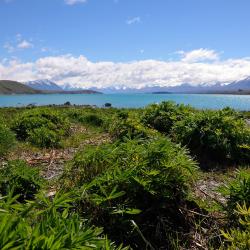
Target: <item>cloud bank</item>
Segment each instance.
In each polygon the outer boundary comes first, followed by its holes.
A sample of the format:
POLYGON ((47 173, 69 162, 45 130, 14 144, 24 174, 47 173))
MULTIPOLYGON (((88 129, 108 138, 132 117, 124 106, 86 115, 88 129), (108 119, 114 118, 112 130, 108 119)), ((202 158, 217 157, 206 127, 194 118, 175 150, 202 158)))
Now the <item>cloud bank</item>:
POLYGON ((184 83, 189 83, 193 85, 204 84, 211 85, 218 82, 223 83, 229 83, 233 81, 243 79, 250 76, 250 58, 231 59, 221 60, 216 52, 212 50, 199 49, 194 51, 178 53, 181 54, 180 59, 172 61, 146 60, 116 63, 114 62, 92 62, 82 55, 78 57, 70 55, 53 56, 41 58, 34 62, 23 62, 16 60, 4 60, 0 61, 0 79, 7 79, 25 82, 26 81, 40 79, 49 79, 61 85, 70 84, 74 87, 88 88, 91 87, 120 87, 141 88, 147 86, 175 86, 184 83))

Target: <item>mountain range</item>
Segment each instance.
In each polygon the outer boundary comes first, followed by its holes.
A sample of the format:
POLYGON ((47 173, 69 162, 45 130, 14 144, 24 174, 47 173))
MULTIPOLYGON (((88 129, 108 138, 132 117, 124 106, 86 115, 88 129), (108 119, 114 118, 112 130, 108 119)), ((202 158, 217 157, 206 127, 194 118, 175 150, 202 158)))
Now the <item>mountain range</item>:
POLYGON ((211 93, 217 94, 215 93, 228 94, 250 94, 250 77, 246 78, 247 79, 231 82, 233 83, 226 84, 216 83, 212 85, 202 84, 197 85, 193 85, 188 83, 184 83, 180 85, 176 86, 166 87, 156 86, 158 85, 152 86, 147 86, 141 89, 129 88, 122 86, 119 88, 114 87, 106 88, 91 88, 91 89, 96 91, 100 91, 104 93, 159 93, 157 94, 164 93, 211 93))
POLYGON ((238 94, 250 94, 250 77, 227 84, 216 83, 212 85, 205 84, 193 85, 188 83, 184 83, 180 85, 176 86, 168 87, 164 87, 155 85, 153 86, 146 86, 140 89, 126 87, 126 86, 103 88, 96 88, 94 87, 88 90, 84 89, 76 88, 71 84, 59 85, 52 81, 46 79, 26 82, 22 84, 18 82, 5 80, 0 80, 0 94, 20 94, 25 93, 29 94, 46 93, 60 93, 64 94, 87 93, 87 94, 98 93, 155 93, 159 94, 164 93, 199 93, 238 94))
POLYGON ((25 85, 30 87, 34 89, 40 90, 55 91, 62 91, 63 89, 57 85, 57 84, 52 81, 45 79, 46 80, 41 80, 29 81, 24 83, 25 85))
POLYGON ((0 95, 4 95, 25 94, 101 94, 101 92, 99 92, 92 90, 65 91, 55 84, 55 83, 47 81, 38 81, 38 83, 34 82, 27 84, 21 83, 16 81, 4 80, 0 80, 0 95))
MULTIPOLYGON (((182 84, 177 86, 167 87, 163 87, 155 85, 156 86, 147 86, 141 89, 131 88, 124 86, 117 87, 99 88, 94 87, 90 90, 94 91, 106 93, 167 93, 220 93, 231 94, 229 93, 236 94, 250 94, 250 77, 227 84, 216 83, 212 85, 200 84, 195 86, 191 84, 187 83, 182 84)), ((75 88, 72 84, 58 85, 56 83, 49 80, 38 80, 24 83, 28 86, 38 90, 49 91, 80 91, 80 88, 75 88)))

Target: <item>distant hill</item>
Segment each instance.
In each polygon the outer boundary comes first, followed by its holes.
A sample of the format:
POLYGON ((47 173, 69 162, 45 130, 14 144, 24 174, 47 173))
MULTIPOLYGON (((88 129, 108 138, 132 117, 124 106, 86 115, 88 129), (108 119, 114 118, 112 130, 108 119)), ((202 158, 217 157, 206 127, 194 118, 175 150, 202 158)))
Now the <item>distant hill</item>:
MULTIPOLYGON (((45 90, 46 89, 36 89, 31 87, 29 87, 33 85, 31 83, 30 86, 28 86, 19 82, 7 80, 0 80, 0 95, 3 94, 7 95, 18 94, 102 94, 101 92, 92 90, 78 90, 66 91, 59 88, 59 89, 54 90, 52 89, 54 88, 45 90)), ((53 84, 50 85, 53 86, 53 84)))
POLYGON ((44 80, 38 80, 25 82, 25 85, 30 87, 34 89, 42 91, 42 93, 47 94, 101 94, 101 92, 92 90, 81 89, 77 88, 76 89, 72 88, 68 88, 64 86, 63 87, 63 88, 59 86, 59 85, 52 81, 46 79, 44 80))
POLYGON ((0 94, 38 94, 42 92, 38 90, 36 90, 34 89, 21 83, 15 81, 5 80, 0 80, 0 94))
POLYGON ((29 81, 24 83, 25 85, 30 87, 34 89, 45 91, 62 91, 63 89, 54 82, 46 79, 42 80, 29 81))

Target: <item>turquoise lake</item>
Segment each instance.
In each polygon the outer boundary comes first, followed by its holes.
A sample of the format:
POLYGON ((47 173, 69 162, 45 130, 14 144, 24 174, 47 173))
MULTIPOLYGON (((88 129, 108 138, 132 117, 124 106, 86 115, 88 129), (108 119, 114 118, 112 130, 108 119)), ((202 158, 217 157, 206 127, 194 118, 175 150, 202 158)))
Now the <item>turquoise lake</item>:
POLYGON ((51 94, 45 95, 41 94, 39 95, 0 95, 0 107, 18 107, 27 105, 31 104, 38 105, 63 104, 68 101, 72 104, 81 105, 96 105, 101 107, 106 103, 111 103, 113 107, 136 108, 145 106, 152 103, 157 103, 168 100, 174 101, 177 103, 189 104, 194 107, 204 109, 220 109, 227 106, 238 110, 250 110, 250 95, 236 95, 202 94, 51 94))

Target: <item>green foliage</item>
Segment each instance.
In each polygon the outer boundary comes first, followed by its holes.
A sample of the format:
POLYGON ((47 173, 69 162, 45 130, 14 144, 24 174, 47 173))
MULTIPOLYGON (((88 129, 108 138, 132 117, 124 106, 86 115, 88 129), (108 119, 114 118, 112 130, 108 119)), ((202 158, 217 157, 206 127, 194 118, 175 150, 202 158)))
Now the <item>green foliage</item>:
POLYGON ((9 152, 10 149, 14 146, 15 142, 15 137, 14 133, 11 132, 9 128, 6 127, 0 119, 0 157, 1 157, 5 155, 9 152))
POLYGON ((55 131, 43 126, 44 127, 37 128, 29 132, 28 139, 29 142, 34 145, 40 147, 44 148, 48 148, 53 147, 51 148, 56 148, 60 146, 61 135, 59 134, 55 131))
POLYGON ((225 241, 221 249, 229 250, 233 250, 237 249, 242 250, 246 250, 250 249, 250 209, 249 205, 247 208, 246 204, 241 205, 243 206, 237 205, 236 211, 234 211, 238 214, 239 220, 239 224, 242 226, 239 228, 234 228, 230 230, 226 231, 222 231, 222 235, 224 236, 225 240, 225 241))
POLYGON ((94 223, 104 227, 106 233, 119 242, 129 243, 133 246, 143 246, 144 244, 140 235, 134 231, 131 222, 132 219, 156 247, 166 240, 166 235, 170 225, 174 220, 179 220, 182 216, 178 209, 179 205, 184 202, 188 192, 188 187, 195 169, 195 164, 187 155, 185 150, 175 145, 165 138, 157 138, 149 140, 128 140, 120 144, 106 145, 95 148, 91 148, 77 154, 62 178, 64 182, 69 188, 76 187, 81 187, 82 193, 82 203, 80 207, 83 213, 87 213, 94 223), (161 220, 165 221, 168 218, 165 225, 160 226, 161 220), (159 233, 157 229, 161 228, 159 233))
POLYGON ((189 106, 177 105, 171 102, 163 102, 157 106, 156 104, 148 106, 145 110, 141 119, 144 124, 166 134, 174 141, 188 147, 193 155, 197 156, 199 160, 204 161, 210 160, 221 163, 226 161, 240 163, 250 163, 250 129, 241 115, 233 110, 229 108, 217 111, 211 111, 207 110, 201 111, 196 111, 189 106))
POLYGON ((176 104, 173 102, 167 101, 169 102, 163 102, 159 104, 154 104, 150 105, 144 109, 144 111, 141 120, 145 125, 155 129, 165 134, 168 134, 175 123, 176 122, 183 119, 185 116, 190 115, 193 111, 193 110, 190 106, 186 106, 182 104, 176 104))
POLYGON ((227 211, 229 215, 229 216, 234 218, 235 213, 234 212, 238 203, 241 207, 244 203, 248 208, 250 205, 250 171, 248 170, 243 170, 238 173, 238 174, 235 180, 230 183, 222 191, 227 197, 228 195, 227 207, 227 211))
POLYGON ((44 109, 34 109, 27 111, 22 114, 16 118, 12 126, 12 130, 16 133, 18 140, 29 141, 33 144, 40 147, 57 147, 60 145, 60 141, 62 137, 67 135, 69 131, 69 123, 65 117, 58 112, 54 110, 44 109))
POLYGON ((78 122, 88 126, 96 127, 100 127, 104 128, 106 120, 108 120, 111 115, 112 117, 113 109, 108 109, 110 110, 105 109, 89 108, 82 109, 76 108, 72 108, 74 109, 68 109, 67 112, 68 117, 74 122, 78 122))
POLYGON ((210 159, 214 161, 222 162, 226 160, 236 162, 243 162, 247 163, 250 162, 250 130, 247 126, 244 120, 240 117, 238 113, 228 108, 220 111, 205 111, 194 113, 175 123, 171 132, 171 136, 174 141, 183 143, 181 145, 186 145, 192 152, 200 158, 210 159))
POLYGON ((19 195, 19 200, 22 201, 26 199, 32 199, 42 186, 44 181, 42 181, 39 175, 39 170, 35 168, 30 167, 23 161, 18 160, 9 162, 1 167, 0 176, 0 194, 5 195, 11 191, 15 195, 19 195))
POLYGON ((58 193, 53 200, 43 195, 39 195, 35 200, 26 204, 18 204, 15 199, 10 196, 0 199, 0 248, 5 250, 10 249, 32 250, 37 249, 50 250, 73 249, 82 249, 86 250, 95 249, 121 249, 125 250, 125 248, 117 248, 106 238, 102 234, 102 229, 87 225, 86 221, 81 218, 75 213, 71 211, 71 204, 74 200, 69 193, 63 194, 58 193))
POLYGON ((93 126, 97 126, 98 127, 103 125, 103 121, 98 115, 94 114, 90 114, 83 116, 81 119, 82 122, 93 126))
MULTIPOLYGON (((18 139, 29 143, 19 143, 9 158, 17 157, 25 150, 32 154, 39 152, 38 148, 31 147, 30 144, 43 148, 60 147, 70 148, 69 155, 73 152, 72 148, 80 148, 71 161, 67 162, 58 184, 52 180, 49 187, 61 189, 55 197, 50 194, 37 194, 47 182, 40 177, 38 169, 29 166, 21 161, 0 162, 0 249, 100 249, 123 250, 122 246, 118 247, 107 238, 119 244, 129 245, 135 249, 168 249, 189 248, 193 237, 192 233, 196 231, 201 243, 209 244, 217 250, 220 244, 217 239, 224 236, 222 249, 249 249, 250 173, 248 169, 240 172, 235 180, 224 189, 227 201, 226 205, 221 204, 219 212, 227 212, 227 217, 223 218, 223 228, 228 227, 232 230, 224 231, 219 235, 222 224, 218 223, 210 229, 211 224, 214 220, 212 211, 217 213, 219 205, 212 208, 213 190, 210 198, 200 195, 200 184, 210 187, 210 180, 201 175, 199 185, 189 188, 196 173, 196 164, 189 155, 185 147, 202 163, 207 164, 210 160, 225 164, 250 163, 250 132, 244 120, 247 115, 228 109, 216 111, 203 110, 199 111, 183 105, 176 105, 170 102, 164 102, 158 105, 151 105, 144 109, 106 109, 72 106, 66 107, 1 109, 0 113, 6 124, 10 124, 18 139), (97 146, 87 146, 86 144, 99 144, 106 140, 106 132, 103 140, 102 131, 109 131, 114 143, 97 146), (69 134, 69 120, 74 135, 66 139, 69 134), (65 193, 72 189, 74 194, 65 193), (195 193, 189 193, 193 189, 195 193)), ((0 158, 7 153, 15 141, 13 133, 0 121, 0 158)), ((225 177, 223 172, 220 177, 213 178, 212 188, 225 177)), ((55 165, 63 160, 57 158, 57 151, 61 157, 61 150, 56 150, 55 165)))
POLYGON ((113 118, 109 125, 109 132, 114 139, 117 139, 122 140, 128 137, 132 139, 137 138, 151 138, 157 136, 157 131, 154 130, 146 127, 142 124, 140 122, 137 117, 140 114, 136 113, 136 114, 122 111, 124 112, 118 112, 113 118))

